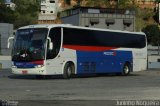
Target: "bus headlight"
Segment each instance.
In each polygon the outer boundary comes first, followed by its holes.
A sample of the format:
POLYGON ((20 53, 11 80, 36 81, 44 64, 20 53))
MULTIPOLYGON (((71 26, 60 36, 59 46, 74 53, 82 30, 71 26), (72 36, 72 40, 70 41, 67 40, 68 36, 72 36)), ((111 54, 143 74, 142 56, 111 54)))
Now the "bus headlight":
POLYGON ((34 67, 36 68, 41 68, 45 65, 38 65, 36 66, 34 67))

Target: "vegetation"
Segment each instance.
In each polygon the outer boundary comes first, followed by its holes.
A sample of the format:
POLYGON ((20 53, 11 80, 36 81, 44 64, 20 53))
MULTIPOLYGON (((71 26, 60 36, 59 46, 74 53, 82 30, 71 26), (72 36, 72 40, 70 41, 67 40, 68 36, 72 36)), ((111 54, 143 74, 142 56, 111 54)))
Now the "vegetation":
POLYGON ((153 17, 155 17, 155 12, 151 9, 143 9, 137 8, 136 11, 136 31, 140 31, 145 27, 156 22, 156 19, 155 21, 153 17))
MULTIPOLYGON (((0 22, 3 23, 1 22, 8 23, 13 23, 16 29, 17 28, 21 26, 25 26, 25 25, 37 23, 39 6, 39 2, 38 0, 34 0, 36 2, 33 2, 33 0, 15 0, 14 1, 16 5, 16 6, 15 10, 12 10, 4 4, 0 4, 0 22)), ((2 1, 4 0, 0 0, 2 1)))
POLYGON ((4 3, 4 1, 2 0, 0 0, 0 3, 4 3))
POLYGON ((148 43, 152 44, 153 45, 159 45, 160 43, 160 31, 158 26, 154 24, 150 24, 152 25, 149 25, 144 28, 143 29, 143 30, 146 34, 148 39, 148 43))
POLYGON ((71 1, 69 0, 64 0, 66 4, 71 5, 71 1))
POLYGON ((116 1, 118 2, 114 3, 110 0, 101 0, 101 2, 98 1, 100 0, 87 0, 87 2, 86 6, 93 7, 98 7, 113 8, 128 9, 135 8, 136 5, 132 5, 135 3, 135 0, 118 0, 116 1))
POLYGON ((7 5, 1 4, 0 7, 0 23, 13 23, 15 21, 16 17, 14 11, 7 7, 5 6, 7 5))

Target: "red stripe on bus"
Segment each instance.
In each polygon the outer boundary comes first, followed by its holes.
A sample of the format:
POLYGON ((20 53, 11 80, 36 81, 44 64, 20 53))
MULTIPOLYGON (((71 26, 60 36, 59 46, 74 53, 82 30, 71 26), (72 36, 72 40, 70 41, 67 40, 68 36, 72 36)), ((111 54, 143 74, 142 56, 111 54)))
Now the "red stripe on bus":
POLYGON ((73 49, 73 50, 86 51, 103 51, 116 49, 118 47, 108 47, 94 46, 86 46, 72 45, 63 45, 64 48, 73 49))
POLYGON ((44 65, 44 60, 36 60, 38 61, 33 61, 29 63, 40 65, 44 65))

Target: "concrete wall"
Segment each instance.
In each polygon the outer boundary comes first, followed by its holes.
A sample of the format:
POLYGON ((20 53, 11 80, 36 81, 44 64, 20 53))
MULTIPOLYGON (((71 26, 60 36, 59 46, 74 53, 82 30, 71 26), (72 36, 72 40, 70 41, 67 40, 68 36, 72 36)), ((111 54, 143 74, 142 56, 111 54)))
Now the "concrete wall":
POLYGON ((80 24, 78 25, 82 26, 86 26, 100 28, 107 29, 121 30, 134 31, 135 31, 135 21, 134 23, 135 17, 133 15, 117 14, 94 14, 96 13, 92 14, 82 13, 80 16, 80 24), (124 25, 123 21, 125 20, 123 19, 127 19, 131 21, 132 23, 128 26, 124 25), (97 19, 99 22, 96 24, 95 24, 92 26, 90 20, 92 20, 93 19, 97 19), (107 19, 111 19, 111 20, 115 22, 112 24, 107 25, 106 22, 107 19))
POLYGON ((153 56, 148 56, 148 68, 151 69, 158 69, 156 68, 160 69, 160 61, 157 60, 160 59, 160 56, 156 55, 158 56, 155 56, 151 55, 153 56))
POLYGON ((109 29, 120 30, 135 31, 135 17, 132 15, 126 15, 116 14, 118 15, 114 14, 116 15, 110 14, 95 14, 95 13, 93 14, 89 13, 91 14, 85 13, 79 13, 79 14, 68 16, 62 18, 62 22, 65 24, 70 24, 78 26, 93 27, 98 28, 109 29), (127 19, 131 21, 132 23, 128 26, 124 25, 124 19, 127 19), (114 22, 113 24, 109 24, 107 27, 106 21, 107 19, 111 19, 115 21, 114 22), (93 19, 98 20, 98 23, 93 25, 91 24, 91 20, 93 19))
POLYGON ((11 68, 11 56, 0 56, 0 68, 2 69, 6 69, 11 68))
POLYGON ((158 62, 158 59, 160 59, 160 56, 156 55, 158 56, 151 55, 153 56, 148 56, 148 62, 158 62))
POLYGON ((13 24, 4 23, 0 23, 0 28, 1 42, 0 40, 1 44, 0 42, 1 47, 0 45, 1 51, 1 55, 10 55, 11 53, 11 47, 9 50, 7 47, 7 43, 8 37, 13 35, 13 24))
POLYGON ((74 15, 62 18, 62 23, 75 25, 78 26, 79 26, 79 14, 75 14, 77 15, 74 15))
POLYGON ((122 10, 116 10, 120 12, 115 12, 115 10, 111 9, 102 9, 104 11, 101 11, 101 9, 86 8, 78 8, 76 9, 71 9, 63 12, 62 11, 60 16, 62 20, 62 23, 66 24, 70 24, 78 26, 91 27, 107 29, 121 30, 134 31, 135 31, 135 17, 134 13, 128 13, 124 12, 127 10, 120 11, 122 10))
POLYGON ((148 45, 148 55, 160 55, 160 46, 158 49, 158 46, 156 46, 148 45))

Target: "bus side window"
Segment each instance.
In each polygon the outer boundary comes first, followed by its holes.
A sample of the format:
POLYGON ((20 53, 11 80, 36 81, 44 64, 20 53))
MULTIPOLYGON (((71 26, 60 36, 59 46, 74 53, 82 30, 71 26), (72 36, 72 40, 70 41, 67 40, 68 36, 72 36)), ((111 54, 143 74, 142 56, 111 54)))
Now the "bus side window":
POLYGON ((58 54, 60 49, 61 43, 61 28, 53 28, 50 30, 49 37, 51 40, 52 44, 53 43, 52 47, 53 45, 53 49, 51 50, 49 50, 49 41, 46 42, 48 42, 47 45, 47 59, 51 59, 55 58, 58 54))

